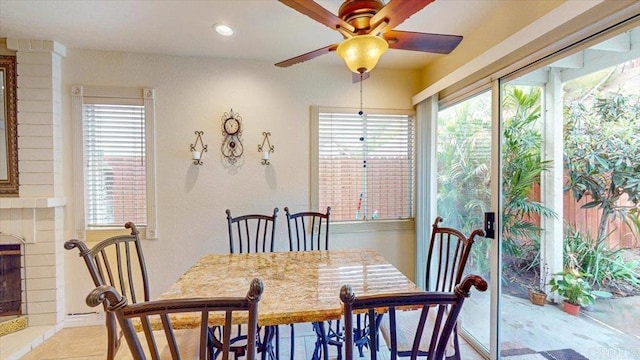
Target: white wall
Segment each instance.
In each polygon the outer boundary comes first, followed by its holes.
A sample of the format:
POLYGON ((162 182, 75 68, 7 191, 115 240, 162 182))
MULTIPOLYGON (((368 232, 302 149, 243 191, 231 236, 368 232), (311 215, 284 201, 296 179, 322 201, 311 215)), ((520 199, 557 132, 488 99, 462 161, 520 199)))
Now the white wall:
MULTIPOLYGON (((279 249, 286 249, 284 207, 288 206, 294 211, 310 209, 310 186, 309 109, 311 105, 346 107, 357 107, 359 103, 359 85, 351 83, 351 76, 346 67, 320 67, 311 62, 284 69, 261 62, 106 52, 69 49, 63 64, 64 172, 68 202, 65 232, 67 238, 72 237, 74 204, 70 112, 71 107, 70 90, 71 85, 152 87, 156 89, 156 112, 158 240, 145 240, 143 244, 150 274, 152 298, 161 293, 199 257, 208 252, 228 253, 228 241, 224 209, 231 208, 232 214, 255 213, 271 213, 275 206, 281 209, 278 225, 279 249), (232 108, 242 116, 245 154, 237 171, 227 169, 220 155, 222 114, 232 108), (203 140, 210 150, 203 156, 204 166, 194 166, 190 160, 189 145, 195 141, 195 130, 204 130, 203 140), (270 131, 275 150, 270 166, 261 165, 257 145, 262 142, 262 131, 270 131)), ((332 239, 334 248, 361 247, 374 247, 411 279, 414 272, 414 231, 389 231, 337 235, 332 239)), ((364 107, 411 109, 411 97, 419 88, 419 72, 376 70, 364 84, 364 107)), ((84 265, 75 252, 66 255, 67 314, 93 310, 84 306, 84 298, 92 286, 84 265)))

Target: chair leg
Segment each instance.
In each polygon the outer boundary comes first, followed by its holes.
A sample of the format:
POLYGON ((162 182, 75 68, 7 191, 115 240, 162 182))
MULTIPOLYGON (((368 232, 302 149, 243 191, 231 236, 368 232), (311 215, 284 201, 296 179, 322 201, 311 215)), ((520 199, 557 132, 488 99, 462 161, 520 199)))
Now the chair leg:
POLYGON ((275 325, 275 359, 279 360, 280 356, 280 343, 279 326, 277 325, 275 325))
POLYGON ((295 353, 295 335, 294 324, 290 324, 290 360, 296 360, 294 359, 295 353))
POLYGON ((269 360, 279 360, 279 330, 278 326, 265 326, 264 329, 265 329, 264 336, 261 346, 262 350, 262 359, 269 360))
POLYGON ((457 323, 451 335, 452 337, 453 335, 455 353, 453 357, 454 360, 461 360, 460 356, 459 341, 457 329, 457 323))
MULTIPOLYGON (((264 338, 262 342, 258 335, 256 346, 261 359, 266 360, 278 360, 273 347, 272 343, 274 335, 274 331, 272 327, 264 327, 264 338)), ((220 340, 222 337, 222 326, 209 326, 207 337, 209 352, 211 359, 216 359, 222 351, 223 345, 220 340)), ((235 360, 246 356, 246 344, 234 345, 237 341, 246 340, 247 336, 245 335, 239 335, 231 339, 230 350, 235 360)), ((239 330, 241 325, 237 325, 239 330)))
POLYGON ((368 347, 369 342, 367 330, 368 327, 366 322, 367 317, 366 316, 363 324, 362 322, 361 315, 357 314, 356 317, 356 329, 354 332, 354 343, 358 349, 359 355, 361 358, 364 357, 363 347, 368 347))
POLYGON ((107 339, 107 360, 113 360, 118 346, 118 338, 115 317, 113 313, 107 312, 106 315, 107 339))
POLYGON ((271 340, 271 334, 272 330, 270 326, 265 326, 264 328, 263 326, 264 332, 264 336, 260 345, 258 345, 260 349, 258 350, 261 355, 261 360, 271 360, 270 352, 271 340))

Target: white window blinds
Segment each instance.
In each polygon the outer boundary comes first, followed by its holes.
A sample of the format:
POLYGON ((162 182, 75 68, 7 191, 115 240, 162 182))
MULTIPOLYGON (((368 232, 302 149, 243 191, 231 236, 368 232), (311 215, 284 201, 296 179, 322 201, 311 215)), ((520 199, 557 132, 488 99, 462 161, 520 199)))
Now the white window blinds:
POLYGON ((331 206, 332 220, 343 221, 398 219, 404 219, 413 217, 414 145, 414 116, 406 114, 368 114, 361 116, 356 114, 320 112, 318 126, 318 148, 319 204, 321 209, 331 206))
POLYGON ((137 225, 143 226, 147 224, 145 129, 145 108, 143 104, 115 104, 98 99, 85 98, 82 106, 85 167, 86 228, 115 226, 122 227, 125 222, 132 221, 137 225))

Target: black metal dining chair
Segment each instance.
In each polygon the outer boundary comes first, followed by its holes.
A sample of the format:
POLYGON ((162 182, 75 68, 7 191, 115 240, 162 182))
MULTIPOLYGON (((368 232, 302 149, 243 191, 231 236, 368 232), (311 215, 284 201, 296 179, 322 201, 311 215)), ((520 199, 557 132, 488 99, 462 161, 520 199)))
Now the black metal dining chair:
MULTIPOLYGON (((462 280, 472 247, 476 238, 484 236, 483 230, 479 229, 473 231, 468 238, 458 230, 451 228, 438 226, 444 220, 438 216, 434 222, 427 254, 425 290, 437 292, 453 292, 455 287, 462 280)), ((399 333, 398 338, 412 341, 413 337, 409 334, 402 334, 407 329, 416 329, 421 314, 411 311, 398 313, 397 322, 401 324, 398 328, 399 333)), ((460 353, 457 326, 454 326, 449 350, 446 355, 447 359, 453 359, 460 360, 460 353)), ((412 356, 411 344, 401 341, 398 345, 398 357, 412 356)), ((391 330, 387 328, 387 323, 383 322, 380 327, 381 332, 387 343, 391 337, 391 330)), ((419 350, 419 356, 427 356, 430 344, 423 342, 419 350)))
POLYGON ((290 250, 291 251, 329 250, 329 231, 331 207, 327 207, 326 213, 316 212, 300 212, 292 214, 287 206, 284 208, 287 220, 290 250))
POLYGON ((274 252, 274 245, 277 214, 279 210, 276 206, 271 216, 267 215, 254 214, 232 217, 229 209, 226 210, 229 236, 230 253, 274 252))
MULTIPOLYGON (((78 248, 79 256, 83 258, 95 286, 108 285, 113 287, 132 304, 149 301, 149 282, 138 229, 132 222, 127 222, 124 227, 132 232, 128 235, 114 236, 104 240, 89 249, 85 242, 75 239, 65 242, 64 247, 68 250, 78 248)), ((113 360, 117 349, 120 345, 120 338, 115 317, 112 312, 106 312, 107 344, 107 360, 113 360)))
MULTIPOLYGON (((292 214, 288 207, 284 207, 287 222, 290 251, 304 251, 325 250, 329 250, 329 231, 331 207, 327 207, 326 213, 307 211, 300 212, 292 214)), ((317 322, 312 324, 316 337, 312 359, 319 359, 321 354, 327 360, 328 358, 328 345, 336 346, 340 355, 343 342, 343 335, 340 326, 340 320, 335 321, 317 322)), ((290 335, 291 339, 290 352, 291 360, 294 360, 295 346, 294 342, 295 332, 294 325, 290 323, 290 335)))
MULTIPOLYGON (((345 324, 345 360, 354 360, 354 329, 353 320, 357 313, 366 312, 370 319, 388 318, 388 326, 390 330, 389 350, 391 359, 395 360, 399 355, 398 338, 401 328, 397 320, 398 315, 402 314, 406 308, 420 308, 410 311, 418 315, 418 324, 410 333, 404 334, 410 339, 411 347, 409 356, 414 360, 421 356, 426 356, 427 360, 443 359, 449 345, 449 340, 456 325, 456 321, 463 305, 465 298, 469 297, 471 287, 475 287, 479 291, 486 291, 487 283, 480 277, 476 275, 468 275, 460 284, 455 287, 453 292, 426 292, 392 293, 357 297, 350 285, 343 285, 340 291, 340 298, 343 304, 343 313, 345 324), (428 346, 428 352, 420 356, 419 345, 425 339, 428 346)), ((378 360, 378 336, 369 336, 370 360, 378 360)), ((377 333, 380 321, 370 321, 368 333, 373 334, 377 333)))
POLYGON ((263 282, 259 279, 252 279, 246 297, 202 298, 163 300, 153 301, 137 304, 130 304, 114 287, 102 285, 93 290, 86 298, 86 304, 93 307, 103 304, 109 314, 113 314, 119 323, 128 346, 129 354, 123 345, 116 355, 117 360, 133 359, 137 360, 156 359, 190 359, 213 360, 218 358, 210 350, 208 343, 210 334, 208 330, 209 318, 210 313, 222 313, 224 317, 223 345, 221 349, 222 359, 228 360, 231 352, 230 343, 232 318, 242 312, 247 312, 247 343, 245 347, 246 360, 256 360, 256 349, 258 306, 264 287, 263 282), (176 329, 180 320, 174 320, 173 315, 200 313, 200 327, 192 329, 176 329), (143 332, 137 333, 133 321, 139 320, 143 332))
MULTIPOLYGON (((279 209, 276 207, 273 211, 273 215, 253 214, 244 215, 233 217, 229 208, 225 211, 228 225, 229 243, 229 249, 230 253, 244 253, 273 252, 275 243, 276 221, 279 209)), ((261 331, 262 338, 258 345, 258 352, 262 354, 262 358, 279 359, 279 331, 278 326, 266 326, 261 331), (275 341, 275 349, 273 344, 275 341)), ((232 336, 230 346, 236 357, 243 356, 245 351, 245 345, 246 335, 242 328, 239 324, 232 336)), ((220 339, 223 329, 220 327, 212 327, 211 330, 214 353, 218 352, 220 348, 223 344, 220 339)))

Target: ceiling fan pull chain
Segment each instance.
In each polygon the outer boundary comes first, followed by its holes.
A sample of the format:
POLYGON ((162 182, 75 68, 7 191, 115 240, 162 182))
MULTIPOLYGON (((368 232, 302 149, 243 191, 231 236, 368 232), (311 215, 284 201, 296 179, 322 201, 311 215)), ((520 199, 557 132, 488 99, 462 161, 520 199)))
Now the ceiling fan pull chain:
POLYGON ((358 113, 361 117, 363 114, 363 73, 365 72, 360 72, 360 110, 358 113))

